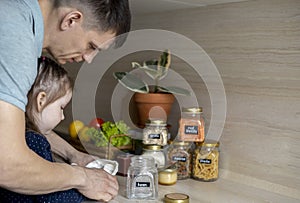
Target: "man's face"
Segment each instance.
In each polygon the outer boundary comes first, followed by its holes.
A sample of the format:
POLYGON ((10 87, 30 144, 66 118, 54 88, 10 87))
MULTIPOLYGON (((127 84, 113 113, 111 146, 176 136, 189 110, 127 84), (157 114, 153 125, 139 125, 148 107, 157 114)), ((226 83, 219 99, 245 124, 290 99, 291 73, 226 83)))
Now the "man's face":
POLYGON ((75 61, 77 62, 86 61, 90 63, 99 51, 104 50, 109 48, 114 41, 115 33, 109 31, 107 32, 98 32, 94 30, 90 30, 88 31, 79 26, 73 28, 66 31, 60 33, 52 38, 50 46, 45 49, 44 51, 48 52, 55 60, 61 64, 65 64, 67 62, 71 63, 75 61))

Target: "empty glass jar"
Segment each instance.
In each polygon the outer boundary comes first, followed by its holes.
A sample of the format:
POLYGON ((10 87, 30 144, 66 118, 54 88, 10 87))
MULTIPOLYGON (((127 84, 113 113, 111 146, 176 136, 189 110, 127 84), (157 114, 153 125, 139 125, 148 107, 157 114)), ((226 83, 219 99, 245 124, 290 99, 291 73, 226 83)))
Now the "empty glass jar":
POLYGON ((127 179, 127 198, 132 199, 156 199, 158 194, 158 174, 157 169, 155 166, 155 162, 153 157, 141 155, 142 156, 135 156, 131 158, 131 163, 128 170, 127 179))

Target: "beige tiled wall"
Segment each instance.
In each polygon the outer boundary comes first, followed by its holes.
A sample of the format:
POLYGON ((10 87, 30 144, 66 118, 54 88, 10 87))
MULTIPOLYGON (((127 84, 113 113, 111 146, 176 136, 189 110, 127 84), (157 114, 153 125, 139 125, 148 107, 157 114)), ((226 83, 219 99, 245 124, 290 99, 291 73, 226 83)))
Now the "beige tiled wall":
MULTIPOLYGON (((134 17, 133 22, 133 29, 151 28, 168 30, 182 34, 199 44, 212 59, 221 75, 225 87, 227 102, 227 114, 225 126, 221 139, 221 148, 222 152, 221 163, 224 178, 231 179, 289 196, 299 198, 300 190, 300 0, 257 0, 253 1, 212 6, 153 15, 134 17)), ((193 72, 185 68, 181 61, 175 58, 171 67, 187 78, 192 85, 200 104, 204 108, 206 119, 210 120, 210 99, 203 81, 198 79, 193 80, 193 72)), ((111 73, 107 73, 105 88, 101 90, 101 95, 108 93, 117 84, 111 77, 111 73)), ((109 113, 102 108, 99 113, 110 119, 109 113)), ((103 98, 104 102, 98 97, 102 107, 109 102, 109 98, 103 98)), ((175 115, 172 124, 176 128, 177 119, 175 115)), ((123 62, 123 66, 130 66, 130 62, 123 62)), ((143 59, 138 56, 130 56, 138 60, 143 59)), ((178 109, 174 109, 173 115, 178 114, 178 109)), ((63 125, 68 123, 68 119, 63 125)))

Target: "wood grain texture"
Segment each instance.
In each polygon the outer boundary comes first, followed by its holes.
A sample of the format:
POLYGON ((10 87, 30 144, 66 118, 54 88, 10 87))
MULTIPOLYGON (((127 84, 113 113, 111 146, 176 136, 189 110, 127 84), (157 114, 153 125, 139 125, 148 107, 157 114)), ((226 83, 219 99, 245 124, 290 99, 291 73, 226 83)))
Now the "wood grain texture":
MULTIPOLYGON (((140 29, 147 28, 164 29, 176 32, 185 35, 197 43, 205 50, 215 63, 221 75, 225 88, 227 100, 227 118, 221 141, 222 168, 229 171, 269 182, 287 187, 300 192, 300 88, 300 1, 294 0, 261 0, 212 6, 169 13, 144 16, 134 19, 134 29, 140 29)), ((210 100, 204 84, 194 77, 195 81, 191 81, 194 89, 197 94, 199 102, 204 108, 206 119, 210 119, 210 100)), ((183 64, 174 60, 171 66, 187 78, 193 79, 194 72, 190 71, 184 71, 183 64)), ((249 180, 244 184, 257 184, 249 180)), ((235 178, 228 173, 228 178, 235 178)))
MULTIPOLYGON (((133 29, 163 29, 179 33, 191 39, 202 47, 214 62, 222 78, 226 92, 227 104, 226 122, 221 139, 221 167, 224 171, 223 178, 276 193, 293 198, 300 199, 300 70, 300 0, 254 0, 245 2, 218 5, 172 12, 141 16, 133 16, 133 29), (241 177, 247 177, 244 181, 241 177)), ((197 96, 199 104, 203 106, 206 119, 209 126, 211 103, 208 92, 204 83, 186 63, 175 57, 171 64, 172 68, 182 75, 191 85, 197 96)), ((102 83, 106 88, 101 88, 100 92, 97 97, 102 106, 110 105, 109 97, 104 98, 100 95, 111 95, 111 91, 116 84, 109 73, 102 83)), ((180 108, 176 107, 172 113, 172 127, 176 129, 180 108)), ((142 61, 143 56, 131 56, 118 64, 123 64, 127 67, 132 59, 142 61)), ((109 117, 109 112, 102 108, 102 113, 109 117)), ((119 66, 110 70, 116 70, 119 66)))

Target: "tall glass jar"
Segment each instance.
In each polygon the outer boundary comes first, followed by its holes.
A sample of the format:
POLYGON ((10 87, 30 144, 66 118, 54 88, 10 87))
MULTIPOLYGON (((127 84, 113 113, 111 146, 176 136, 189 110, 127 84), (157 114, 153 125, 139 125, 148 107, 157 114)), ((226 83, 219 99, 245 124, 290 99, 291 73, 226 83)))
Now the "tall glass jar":
POLYGON ((146 125, 144 129, 143 130, 143 144, 150 145, 159 145, 163 146, 167 145, 168 137, 168 131, 166 126, 167 126, 166 122, 163 120, 150 120, 146 122, 146 125))
POLYGON ((205 133, 205 123, 204 118, 202 114, 202 108, 200 107, 190 107, 188 108, 182 108, 182 113, 181 118, 179 124, 179 131, 180 139, 183 141, 198 142, 202 142, 204 141, 205 133))
POLYGON ((135 156, 131 158, 131 164, 129 167, 127 177, 127 198, 132 199, 144 199, 142 200, 149 199, 156 199, 158 195, 158 174, 153 157, 146 156, 140 155, 142 156, 135 156))
POLYGON ((172 146, 168 153, 169 161, 173 168, 175 168, 177 171, 177 176, 178 180, 185 179, 189 178, 191 174, 191 164, 192 158, 191 151, 192 143, 188 142, 180 141, 174 141, 172 144, 172 146))
POLYGON ((166 165, 166 155, 164 150, 162 146, 158 145, 144 145, 143 148, 143 155, 150 156, 154 158, 156 167, 159 169, 161 169, 165 167, 166 165))
POLYGON ((219 175, 219 142, 212 140, 206 140, 205 142, 201 143, 197 143, 197 146, 194 151, 193 157, 192 178, 198 180, 208 182, 214 181, 218 179, 219 175))

